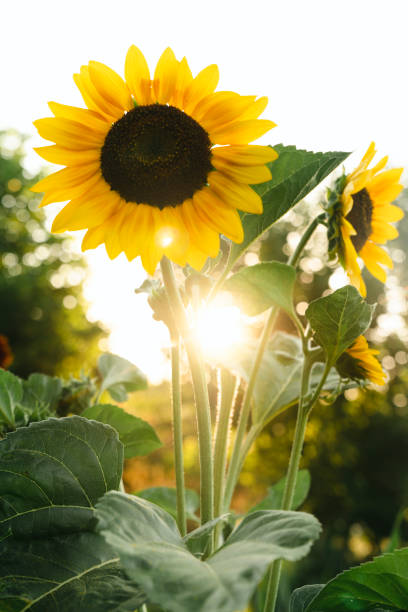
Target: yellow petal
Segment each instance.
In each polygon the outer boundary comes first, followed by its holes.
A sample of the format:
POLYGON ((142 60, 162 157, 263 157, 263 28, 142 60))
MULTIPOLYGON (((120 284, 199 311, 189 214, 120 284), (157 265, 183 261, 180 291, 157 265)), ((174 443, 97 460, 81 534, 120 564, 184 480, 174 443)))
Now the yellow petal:
POLYGON ((152 237, 154 236, 159 225, 158 218, 158 214, 160 211, 156 208, 150 207, 150 227, 149 240, 146 241, 141 251, 141 256, 142 264, 146 271, 151 275, 153 275, 159 262, 163 255, 163 250, 152 237))
POLYGON ((197 247, 193 244, 190 244, 189 250, 188 250, 186 258, 189 265, 193 267, 195 270, 200 271, 203 267, 206 261, 208 256, 204 253, 197 247))
MULTIPOLYGON (((46 191, 44 196, 39 206, 42 207, 55 202, 61 202, 77 198, 88 192, 92 189, 99 185, 107 185, 99 173, 95 173, 95 174, 75 185, 70 186, 63 189, 53 189, 46 191)), ((70 170, 75 168, 66 168, 70 170)))
POLYGON ((46 177, 31 187, 31 191, 38 193, 44 192, 50 190, 58 190, 69 189, 70 187, 79 185, 83 181, 92 176, 99 170, 99 163, 96 162, 83 166, 71 168, 65 168, 54 173, 46 177))
POLYGON ((109 219, 109 230, 106 234, 105 239, 105 245, 106 251, 108 255, 111 260, 115 259, 123 250, 121 243, 120 238, 121 227, 125 220, 127 216, 126 206, 123 206, 114 216, 109 219))
POLYGON ((251 184, 259 184, 271 180, 272 176, 268 167, 264 165, 260 166, 243 166, 232 164, 221 159, 213 158, 212 161, 212 165, 218 170, 225 174, 230 178, 241 183, 251 184))
POLYGON ((184 107, 187 113, 191 113, 196 105, 206 96, 214 92, 219 80, 219 71, 217 65, 213 64, 205 68, 196 76, 188 87, 185 94, 184 101, 184 107))
POLYGON ((95 248, 104 242, 105 238, 108 228, 107 224, 102 224, 99 226, 95 227, 88 230, 83 239, 81 249, 82 247, 82 251, 95 248))
POLYGON ((391 184, 387 186, 377 187, 374 191, 370 185, 369 193, 372 199, 376 205, 381 205, 388 204, 396 199, 400 194, 404 186, 398 183, 396 184, 391 184))
POLYGON ((176 85, 175 86, 171 100, 171 104, 181 109, 185 108, 184 107, 184 98, 186 90, 189 86, 193 79, 191 71, 188 65, 186 58, 184 57, 181 61, 178 68, 176 85))
POLYGON ((119 75, 113 70, 102 63, 94 61, 90 61, 88 65, 90 79, 98 92, 107 102, 122 111, 130 109, 134 107, 127 85, 119 75))
POLYGON ((378 207, 377 205, 374 209, 373 214, 373 220, 377 221, 388 222, 396 222, 403 218, 404 214, 403 210, 397 206, 392 205, 388 204, 378 207))
POLYGON ((263 210, 262 199, 256 192, 247 185, 235 182, 219 172, 211 172, 207 179, 212 191, 226 204, 230 206, 246 212, 257 214, 261 214, 263 210))
POLYGON ((195 211, 199 218, 210 227, 219 233, 223 233, 225 236, 238 243, 242 242, 244 237, 243 230, 240 218, 236 210, 228 206, 208 187, 204 187, 203 189, 195 193, 193 197, 193 203, 195 211))
POLYGON ((382 172, 371 179, 369 188, 369 192, 372 193, 374 197, 385 189, 391 186, 399 181, 404 168, 394 168, 382 172))
POLYGON ((367 268, 372 275, 384 284, 386 281, 386 273, 384 269, 377 263, 371 258, 369 257, 363 258, 361 252, 360 253, 360 254, 367 268))
POLYGON ((218 144, 233 144, 247 144, 250 142, 259 138, 276 125, 272 121, 266 120, 249 120, 245 121, 239 121, 229 125, 224 129, 216 130, 210 133, 210 138, 213 143, 218 144))
POLYGON ((33 122, 39 133, 44 139, 49 140, 63 147, 77 150, 101 147, 104 141, 104 135, 99 132, 93 131, 81 124, 72 120, 58 117, 59 118, 45 118, 37 120, 33 122))
POLYGON ((189 236, 180 211, 180 206, 176 207, 167 207, 160 211, 158 217, 159 223, 156 229, 155 238, 161 248, 162 247, 166 256, 179 265, 184 266, 186 263, 186 253, 189 246, 189 236))
POLYGON ((150 88, 150 74, 148 65, 141 51, 133 44, 128 51, 125 62, 125 77, 130 91, 134 97, 138 105, 143 105, 150 104, 152 100, 150 88))
POLYGON ((196 212, 195 208, 191 199, 183 202, 181 213, 185 224, 190 236, 190 247, 192 242, 201 252, 207 253, 210 257, 217 257, 220 247, 219 233, 203 222, 196 212))
POLYGON ((254 96, 241 96, 232 92, 217 92, 207 97, 197 105, 192 114, 193 118, 197 120, 204 128, 208 132, 216 131, 241 118, 244 112, 255 98, 254 96))
POLYGON ((61 210, 54 220, 52 227, 53 232, 73 231, 83 229, 87 229, 104 223, 107 219, 116 213, 120 202, 120 195, 113 192, 108 192, 104 194, 84 200, 83 198, 72 200, 61 210))
POLYGON ((398 232, 396 228, 386 223, 376 221, 372 221, 372 233, 370 236, 371 240, 380 244, 384 244, 388 240, 392 240, 398 237, 398 232))
POLYGON ((211 151, 213 159, 218 158, 234 164, 246 166, 255 166, 268 163, 277 159, 278 155, 271 146, 251 145, 232 145, 234 146, 213 147, 211 151))
POLYGON ((113 123, 123 115, 123 110, 108 102, 98 91, 91 80, 88 67, 86 66, 82 66, 79 74, 74 74, 74 80, 88 108, 97 112, 103 116, 109 121, 113 123))
POLYGON ((248 106, 248 107, 244 112, 240 119, 243 120, 257 119, 265 110, 268 103, 268 97, 261 97, 248 106))
POLYGON ((51 111, 56 117, 60 117, 74 121, 83 125, 88 129, 99 132, 105 136, 111 126, 109 122, 96 112, 86 109, 66 105, 54 102, 49 102, 48 105, 51 111))
POLYGON ((379 263, 386 266, 391 269, 393 268, 393 264, 392 260, 388 254, 384 249, 368 240, 361 250, 359 254, 364 261, 371 260, 379 263))
POLYGON ((153 89, 156 100, 158 103, 163 104, 168 103, 176 87, 179 64, 172 50, 168 47, 163 53, 158 61, 154 75, 153 85, 153 89))
POLYGON ((47 161, 53 163, 61 165, 74 166, 86 164, 90 162, 94 162, 100 160, 100 148, 81 150, 74 150, 66 149, 57 145, 46 146, 34 148, 37 154, 47 161))

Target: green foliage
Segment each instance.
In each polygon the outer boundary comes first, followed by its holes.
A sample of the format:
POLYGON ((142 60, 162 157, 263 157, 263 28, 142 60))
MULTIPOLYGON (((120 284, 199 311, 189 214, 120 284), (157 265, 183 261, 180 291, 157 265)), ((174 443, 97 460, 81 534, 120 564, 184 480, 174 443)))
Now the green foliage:
MULTIPOLYGON (((272 486, 268 488, 268 493, 266 497, 254 507, 249 510, 249 512, 253 512, 261 510, 272 510, 281 508, 284 490, 286 483, 286 476, 272 486)), ((291 509, 294 510, 298 509, 305 501, 309 493, 311 481, 309 470, 299 470, 296 483, 291 509)))
POLYGON ((19 428, 16 432, 10 433, 0 443, 0 497, 2 501, 0 508, 0 524, 3 537, 9 534, 19 537, 53 535, 88 530, 93 522, 95 501, 107 491, 118 488, 122 472, 123 460, 123 448, 114 430, 106 425, 75 416, 61 419, 50 419, 19 428))
POLYGON ((85 315, 85 305, 82 295, 82 281, 85 271, 83 259, 72 252, 69 238, 52 235, 44 228, 44 212, 38 209, 38 198, 28 189, 40 177, 30 177, 24 167, 24 157, 22 147, 22 138, 15 133, 0 133, 0 332, 8 338, 14 358, 10 370, 25 378, 34 371, 51 374, 93 366, 98 352, 98 342, 106 334, 99 325, 89 323, 85 315), (15 141, 10 149, 8 143, 11 138, 15 141))
POLYGON ((87 407, 81 415, 87 418, 95 420, 109 425, 118 432, 120 440, 124 447, 124 454, 125 458, 129 458, 148 454, 161 446, 161 443, 153 428, 145 421, 126 412, 121 408, 117 406, 108 404, 100 404, 87 407))
POLYGON ((289 604, 289 612, 305 612, 309 604, 316 596, 325 585, 307 585, 297 589, 292 593, 289 604))
POLYGON ((296 277, 296 272, 293 267, 279 262, 267 262, 248 267, 244 267, 227 279, 222 288, 232 293, 238 306, 249 316, 257 315, 273 306, 283 308, 288 314, 293 315, 293 294, 296 277))
POLYGON ((98 369, 102 379, 100 390, 100 394, 107 390, 114 400, 120 402, 126 401, 128 393, 141 389, 147 388, 147 381, 145 376, 137 367, 127 360, 114 354, 105 353, 98 359, 98 369))
POLYGON ((345 571, 329 582, 308 605, 305 612, 336 612, 340 609, 345 612, 368 612, 372 610, 376 610, 380 607, 389 610, 408 610, 408 549, 402 549, 392 553, 388 553, 369 562, 345 571))
MULTIPOLYGON (((175 488, 165 487, 151 487, 137 493, 137 496, 157 505, 175 518, 177 513, 177 497, 175 488)), ((199 497, 195 491, 191 489, 185 489, 185 505, 186 515, 188 519, 197 522, 199 521, 196 513, 199 507, 199 497)))
POLYGON ((190 552, 180 536, 174 519, 164 511, 148 501, 118 493, 110 492, 97 503, 98 529, 117 553, 128 576, 137 581, 150 600, 173 612, 202 612, 212 609, 218 612, 233 612, 244 607, 270 562, 279 557, 294 561, 307 554, 312 543, 319 535, 320 525, 314 517, 303 513, 272 511, 257 512, 246 517, 222 548, 204 562, 198 561, 190 552))
POLYGON ((349 153, 336 152, 316 153, 297 149, 293 146, 285 146, 279 144, 273 147, 279 155, 278 159, 269 164, 272 174, 272 180, 253 187, 262 196, 264 211, 262 215, 256 215, 245 213, 241 214, 245 237, 241 244, 232 244, 228 267, 231 268, 235 262, 250 245, 265 232, 284 214, 299 202, 340 164, 348 157, 349 153))
POLYGON ((82 610, 89 612, 132 612, 145 601, 145 597, 136 584, 128 579, 119 565, 118 560, 101 536, 93 533, 76 533, 44 539, 18 540, 10 538, 0 543, 0 609, 4 612, 22 612, 28 610, 35 612, 58 610, 66 612, 75 612, 82 610))
POLYGON ((370 306, 362 299, 357 289, 351 286, 345 286, 327 297, 319 298, 311 303, 306 311, 306 315, 315 334, 315 340, 324 348, 329 365, 333 365, 341 355, 360 335, 364 333, 370 324, 375 305, 370 306))

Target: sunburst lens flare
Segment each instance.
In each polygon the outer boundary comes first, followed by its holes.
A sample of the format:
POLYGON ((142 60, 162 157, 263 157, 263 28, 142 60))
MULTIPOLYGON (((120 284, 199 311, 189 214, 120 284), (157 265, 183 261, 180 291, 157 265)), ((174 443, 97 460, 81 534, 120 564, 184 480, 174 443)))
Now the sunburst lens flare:
POLYGON ((383 170, 389 158, 384 157, 373 167, 369 167, 376 153, 374 141, 372 142, 360 163, 354 171, 337 179, 334 189, 328 191, 328 228, 329 252, 332 257, 338 257, 351 282, 360 292, 362 296, 366 297, 366 288, 357 259, 362 259, 369 272, 383 283, 386 279, 385 267, 392 268, 393 264, 387 252, 380 246, 398 236, 398 230, 391 224, 403 218, 403 211, 392 203, 404 188, 400 181, 403 168, 383 170))
POLYGON ((124 251, 129 261, 140 255, 145 270, 152 275, 163 255, 176 263, 201 269, 207 257, 215 257, 219 249, 219 235, 223 234, 235 242, 243 241, 243 232, 237 209, 256 214, 262 213, 262 200, 250 186, 270 179, 270 170, 266 165, 278 157, 271 147, 249 144, 270 130, 276 124, 260 117, 268 100, 227 91, 216 92, 219 75, 217 65, 207 66, 194 78, 185 57, 179 62, 169 48, 164 51, 152 76, 142 52, 133 45, 126 55, 124 79, 100 62, 91 61, 73 77, 87 108, 78 108, 53 102, 48 105, 54 116, 33 122, 42 137, 55 144, 35 149, 43 159, 66 167, 36 184, 32 190, 45 193, 41 205, 69 201, 53 222, 54 232, 87 229, 82 245, 83 251, 104 244, 111 259, 124 251))

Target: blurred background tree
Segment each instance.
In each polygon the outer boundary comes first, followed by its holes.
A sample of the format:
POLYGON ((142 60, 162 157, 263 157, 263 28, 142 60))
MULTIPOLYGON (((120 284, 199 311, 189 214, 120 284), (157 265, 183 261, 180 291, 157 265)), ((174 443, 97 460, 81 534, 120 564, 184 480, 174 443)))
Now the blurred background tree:
POLYGON ((70 238, 52 235, 44 228, 45 214, 38 206, 39 200, 28 188, 40 178, 30 174, 24 167, 23 138, 14 131, 0 132, 0 334, 7 338, 14 358, 9 369, 23 378, 34 372, 53 374, 65 374, 78 372, 82 367, 86 370, 94 366, 99 352, 98 342, 107 335, 101 325, 89 322, 86 317, 86 304, 82 295, 82 283, 86 273, 84 261, 72 251, 70 238))

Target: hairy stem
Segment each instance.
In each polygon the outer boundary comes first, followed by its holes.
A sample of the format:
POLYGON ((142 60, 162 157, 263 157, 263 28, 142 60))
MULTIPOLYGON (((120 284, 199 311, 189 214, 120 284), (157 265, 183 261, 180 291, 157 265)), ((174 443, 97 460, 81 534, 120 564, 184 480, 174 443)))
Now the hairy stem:
POLYGON ((173 421, 174 454, 176 483, 177 507, 177 523, 182 536, 186 535, 187 531, 185 505, 185 491, 184 472, 183 449, 182 418, 182 405, 181 394, 180 371, 180 342, 178 334, 174 334, 172 338, 171 356, 172 372, 172 399, 173 421))

